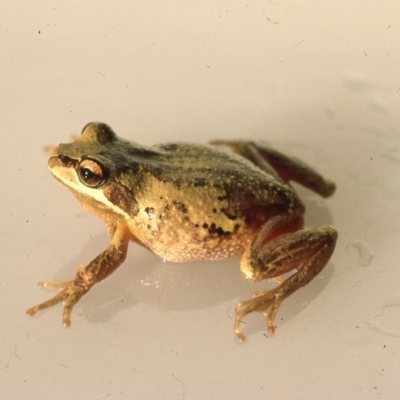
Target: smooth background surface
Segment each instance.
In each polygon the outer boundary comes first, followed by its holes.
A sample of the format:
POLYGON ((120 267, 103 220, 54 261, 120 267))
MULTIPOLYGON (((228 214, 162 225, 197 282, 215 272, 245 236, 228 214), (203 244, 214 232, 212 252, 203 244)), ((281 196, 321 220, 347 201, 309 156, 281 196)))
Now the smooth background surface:
POLYGON ((219 1, 104 1, 80 2, 42 1, 38 3, 18 1, 2 3, 0 19, 0 93, 2 148, 0 316, 1 320, 0 397, 10 399, 283 399, 394 399, 400 391, 400 279, 399 256, 400 230, 400 73, 400 3, 396 1, 219 1), (307 161, 338 183, 336 196, 324 201, 303 188, 298 190, 307 205, 307 225, 333 224, 341 234, 333 258, 317 279, 283 303, 276 322, 278 327, 276 337, 266 334, 263 315, 250 315, 243 326, 248 341, 239 343, 232 330, 233 309, 238 300, 249 298, 254 287, 241 280, 237 260, 219 263, 169 264, 133 244, 126 263, 110 278, 93 289, 75 308, 71 329, 61 327, 61 306, 29 319, 24 310, 54 294, 35 287, 39 280, 67 280, 73 278, 77 265, 87 262, 107 246, 108 237, 98 218, 85 214, 75 199, 48 174, 43 146, 67 141, 92 119, 107 122, 122 136, 144 144, 182 140, 201 142, 214 138, 265 140, 307 161))

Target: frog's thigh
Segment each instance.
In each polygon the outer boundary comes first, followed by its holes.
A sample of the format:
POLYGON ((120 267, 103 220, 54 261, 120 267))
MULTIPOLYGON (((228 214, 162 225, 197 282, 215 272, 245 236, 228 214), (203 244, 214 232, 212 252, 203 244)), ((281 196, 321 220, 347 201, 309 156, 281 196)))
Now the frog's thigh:
POLYGON ((272 278, 282 274, 288 270, 281 272, 281 271, 275 274, 267 272, 270 270, 270 262, 265 258, 269 257, 264 253, 270 249, 275 252, 274 239, 300 230, 303 226, 303 217, 294 213, 276 215, 262 226, 248 246, 242 257, 240 268, 243 275, 248 281, 258 281, 267 278, 272 278))
MULTIPOLYGON (((294 269, 298 270, 275 288, 269 291, 261 291, 256 293, 256 297, 238 304, 235 325, 235 330, 241 340, 245 339, 239 327, 241 319, 246 315, 254 311, 262 312, 268 316, 268 330, 273 334, 275 330, 274 319, 282 301, 298 289, 310 282, 325 266, 333 253, 337 237, 337 232, 329 226, 324 226, 319 228, 306 229, 282 235, 260 247, 258 252, 251 260, 247 257, 253 252, 249 248, 241 264, 241 271, 246 278, 252 281, 256 281, 277 276, 294 269)), ((255 241, 260 240, 256 237, 255 241)))
POLYGON ((302 279, 302 286, 309 282, 314 276, 318 274, 328 261, 331 256, 334 249, 337 237, 337 232, 329 226, 324 226, 319 228, 315 228, 305 229, 285 234, 273 240, 265 242, 256 237, 254 241, 255 245, 251 243, 246 251, 242 259, 240 269, 245 278, 253 282, 276 277, 294 269, 301 271, 310 278, 305 283, 302 279), (310 266, 306 263, 311 260, 313 261, 310 266))
POLYGON ((244 277, 250 281, 257 282, 263 279, 267 279, 276 277, 294 269, 303 270, 307 270, 308 282, 302 282, 302 286, 309 282, 325 265, 331 256, 336 243, 337 233, 334 229, 329 226, 298 230, 293 228, 294 232, 290 232, 290 229, 301 223, 295 217, 291 218, 278 216, 274 218, 261 229, 246 250, 241 260, 240 269, 244 277), (313 262, 310 266, 306 266, 306 262, 313 258, 313 262), (277 234, 281 235, 274 239, 277 234), (278 224, 279 229, 275 228, 278 224))

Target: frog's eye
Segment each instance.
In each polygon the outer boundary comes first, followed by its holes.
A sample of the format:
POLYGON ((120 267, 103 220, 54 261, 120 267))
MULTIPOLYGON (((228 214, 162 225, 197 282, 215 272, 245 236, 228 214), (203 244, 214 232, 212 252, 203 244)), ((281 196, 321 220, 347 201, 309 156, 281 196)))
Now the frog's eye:
POLYGON ((91 188, 96 188, 103 184, 106 178, 106 171, 103 165, 96 161, 89 159, 84 159, 79 163, 77 171, 80 181, 85 185, 91 188))

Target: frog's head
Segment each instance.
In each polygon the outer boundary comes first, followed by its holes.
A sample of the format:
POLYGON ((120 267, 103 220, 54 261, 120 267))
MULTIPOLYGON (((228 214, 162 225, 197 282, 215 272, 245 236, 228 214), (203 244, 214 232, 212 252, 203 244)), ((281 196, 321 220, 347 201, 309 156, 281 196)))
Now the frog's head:
MULTIPOLYGON (((82 188, 100 188, 105 184, 110 175, 110 165, 108 165, 114 151, 112 144, 119 141, 119 139, 112 129, 107 124, 93 122, 86 125, 83 129, 80 137, 71 143, 61 144, 53 150, 48 163, 49 168, 54 176, 69 187, 78 191, 82 191, 82 188)), ((116 168, 111 166, 111 170, 116 168)))
POLYGON ((98 207, 110 209, 128 219, 136 212, 134 193, 134 178, 139 165, 127 153, 128 149, 133 148, 133 144, 118 137, 110 127, 103 123, 93 122, 86 125, 83 129, 80 137, 71 143, 61 144, 52 151, 48 164, 50 170, 54 177, 74 193, 82 203, 90 203, 92 209, 98 207))

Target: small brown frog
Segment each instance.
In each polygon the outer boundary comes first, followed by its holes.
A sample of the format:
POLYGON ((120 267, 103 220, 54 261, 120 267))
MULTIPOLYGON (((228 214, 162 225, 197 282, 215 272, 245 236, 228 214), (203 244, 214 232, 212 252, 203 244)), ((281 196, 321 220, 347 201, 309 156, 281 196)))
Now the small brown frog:
POLYGON ((109 126, 102 123, 90 123, 84 127, 80 137, 70 144, 61 144, 52 151, 48 164, 53 176, 73 192, 86 211, 95 213, 105 222, 111 241, 110 246, 84 267, 80 266, 73 281, 59 283, 42 281, 39 286, 54 288, 60 291, 55 297, 26 311, 30 315, 59 303, 64 302, 63 321, 64 326, 70 325, 70 314, 75 304, 96 284, 108 276, 122 264, 126 257, 129 241, 133 241, 147 248, 165 260, 177 262, 186 262, 199 259, 216 260, 242 255, 240 269, 244 278, 251 282, 277 277, 290 271, 294 273, 272 290, 255 292, 255 297, 237 304, 234 328, 240 340, 246 338, 239 327, 242 318, 255 310, 266 314, 269 333, 275 333, 274 319, 282 301, 298 289, 310 282, 324 267, 332 255, 337 238, 337 232, 327 225, 317 228, 303 229, 304 204, 287 181, 296 181, 324 197, 329 197, 335 191, 335 184, 328 180, 300 161, 289 157, 260 143, 241 141, 215 141, 208 145, 173 143, 144 147, 118 137, 109 126), (217 146, 231 147, 233 153, 217 146))

